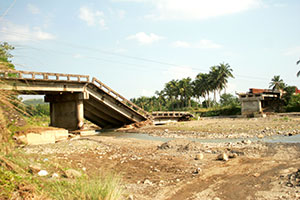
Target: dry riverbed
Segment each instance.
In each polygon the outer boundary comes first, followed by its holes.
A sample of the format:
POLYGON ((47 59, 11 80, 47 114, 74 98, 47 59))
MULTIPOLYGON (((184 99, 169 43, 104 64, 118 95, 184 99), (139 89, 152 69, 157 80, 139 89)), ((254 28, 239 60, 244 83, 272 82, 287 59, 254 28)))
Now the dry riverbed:
MULTIPOLYGON (((67 165, 90 176, 107 171, 113 171, 121 174, 127 194, 123 199, 131 199, 146 200, 150 199, 161 200, 167 199, 172 200, 193 200, 200 199, 207 200, 274 199, 300 199, 300 144, 270 144, 259 142, 251 142, 246 139, 242 142, 220 143, 204 143, 194 142, 184 139, 174 139, 167 142, 153 141, 103 136, 90 136, 52 144, 23 147, 26 153, 34 161, 47 159, 47 162, 58 163, 63 166, 67 165)), ((144 132, 149 131, 153 134, 163 135, 174 134, 179 137, 195 136, 194 132, 199 133, 208 132, 203 137, 210 137, 211 133, 217 134, 215 137, 235 135, 239 133, 245 133, 245 137, 250 136, 276 134, 279 130, 284 134, 297 133, 299 128, 297 117, 277 117, 262 119, 208 119, 156 127, 147 127, 140 129, 144 132), (181 127, 190 127, 190 129, 185 130, 181 127)))
POLYGON ((147 133, 154 136, 158 136, 174 138, 204 138, 208 139, 223 138, 242 138, 261 137, 277 135, 291 135, 300 134, 300 116, 294 115, 288 115, 284 116, 278 115, 275 115, 264 118, 200 118, 200 120, 176 123, 171 123, 166 125, 158 126, 148 126, 137 129, 125 130, 131 132, 147 133))

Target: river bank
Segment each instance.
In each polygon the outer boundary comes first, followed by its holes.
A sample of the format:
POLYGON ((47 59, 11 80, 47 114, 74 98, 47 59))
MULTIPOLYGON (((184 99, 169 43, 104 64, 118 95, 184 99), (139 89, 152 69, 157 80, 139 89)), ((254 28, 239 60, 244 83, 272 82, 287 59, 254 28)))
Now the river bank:
MULTIPOLYGON (((149 132, 151 136, 155 132, 163 134, 164 141, 119 137, 113 133, 77 138, 52 144, 29 146, 23 148, 25 154, 35 162, 46 160, 51 163, 57 163, 62 166, 69 166, 80 171, 90 177, 108 170, 121 175, 123 182, 123 187, 126 191, 125 199, 148 200, 152 199, 161 200, 180 200, 184 199, 193 200, 205 199, 205 200, 266 199, 299 199, 300 162, 300 143, 267 143, 260 140, 252 141, 246 137, 252 137, 262 133, 265 137, 270 134, 278 135, 277 131, 282 131, 280 136, 298 131, 298 118, 276 116, 262 119, 207 119, 155 127, 149 126, 134 131, 149 132), (192 132, 200 132, 207 131, 201 138, 222 138, 240 133, 246 133, 244 141, 220 142, 199 142, 188 139, 192 132), (186 139, 171 138, 169 134, 174 134, 173 131, 178 131, 175 135, 186 139), (264 135, 263 130, 267 130, 264 135)), ((61 175, 58 179, 65 179, 61 175)))
POLYGON ((158 126, 146 126, 141 128, 135 129, 125 130, 125 132, 140 133, 146 133, 153 136, 157 136, 169 138, 204 138, 208 139, 227 138, 251 138, 256 137, 261 138, 269 136, 280 135, 284 135, 289 136, 293 135, 300 134, 300 116, 294 115, 283 116, 281 115, 274 115, 263 118, 200 118, 199 120, 176 123, 172 123, 164 125, 158 126))
POLYGON ((171 140, 167 142, 149 141, 101 136, 89 136, 70 141, 65 141, 54 144, 28 146, 24 148, 26 155, 35 161, 41 159, 51 163, 58 163, 63 166, 67 165, 90 176, 112 170, 113 172, 121 174, 123 182, 129 198, 142 200, 151 199, 181 199, 281 199, 296 199, 300 197, 299 190, 299 184, 298 169, 300 169, 300 161, 299 156, 300 144, 270 144, 258 142, 254 143, 202 143, 179 139, 171 140), (226 154, 225 158, 219 158, 222 154, 226 154))

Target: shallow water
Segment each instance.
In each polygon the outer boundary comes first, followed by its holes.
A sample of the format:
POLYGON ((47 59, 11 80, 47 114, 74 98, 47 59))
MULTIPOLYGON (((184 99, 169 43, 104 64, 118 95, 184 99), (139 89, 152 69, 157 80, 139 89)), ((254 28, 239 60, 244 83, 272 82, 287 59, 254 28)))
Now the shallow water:
MULTIPOLYGON (((227 143, 232 142, 232 143, 236 142, 240 142, 246 139, 251 141, 254 142, 259 141, 269 143, 300 143, 300 134, 292 136, 286 136, 278 135, 266 137, 262 139, 259 139, 255 137, 253 138, 222 138, 210 139, 190 138, 181 138, 183 139, 204 143, 227 143)), ((169 141, 173 139, 178 139, 176 138, 169 138, 157 136, 153 136, 143 133, 133 133, 113 132, 100 132, 98 136, 112 136, 118 138, 131 138, 143 140, 158 141, 165 142, 169 141)))

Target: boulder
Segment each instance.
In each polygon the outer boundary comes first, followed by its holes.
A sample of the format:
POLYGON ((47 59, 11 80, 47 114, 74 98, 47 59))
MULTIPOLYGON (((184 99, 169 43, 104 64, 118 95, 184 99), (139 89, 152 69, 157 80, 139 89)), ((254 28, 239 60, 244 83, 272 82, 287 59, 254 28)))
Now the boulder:
POLYGON ((145 184, 152 185, 152 182, 150 180, 146 179, 145 179, 143 183, 145 184))
POLYGON ((260 134, 256 137, 260 139, 264 138, 264 135, 263 134, 260 134))
POLYGON ((201 153, 200 153, 195 156, 195 160, 202 160, 204 157, 205 156, 201 153))
POLYGON ((45 170, 40 170, 38 173, 39 176, 47 176, 48 174, 49 173, 45 170))
POLYGON ((229 159, 228 155, 225 153, 221 153, 223 154, 218 155, 217 159, 223 161, 228 161, 229 159))
POLYGON ((242 143, 248 145, 250 145, 252 143, 251 140, 243 140, 242 143))

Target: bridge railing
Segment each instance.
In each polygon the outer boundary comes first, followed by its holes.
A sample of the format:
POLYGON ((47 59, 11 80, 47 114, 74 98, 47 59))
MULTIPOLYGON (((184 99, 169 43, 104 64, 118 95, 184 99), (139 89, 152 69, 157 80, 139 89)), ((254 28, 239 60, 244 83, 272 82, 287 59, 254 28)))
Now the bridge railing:
POLYGON ((103 83, 99 80, 95 78, 93 78, 92 81, 92 83, 102 90, 104 91, 116 99, 128 106, 134 110, 147 117, 148 118, 152 116, 149 113, 142 109, 140 107, 128 100, 124 97, 120 95, 120 94, 116 92, 108 86, 103 83))
POLYGON ((90 76, 86 75, 64 74, 60 73, 37 72, 24 71, 21 71, 5 70, 6 71, 0 70, 0 78, 10 79, 14 79, 33 80, 40 80, 53 81, 53 80, 57 81, 61 81, 80 82, 89 82, 89 77, 90 76))
POLYGON ((84 82, 91 83, 95 85, 99 88, 107 93, 116 99, 147 118, 150 118, 151 116, 150 114, 142 109, 141 108, 125 98, 103 83, 94 77, 91 82, 89 76, 87 75, 63 74, 61 73, 35 72, 25 71, 5 70, 0 70, 0 78, 9 79, 31 80, 53 81, 58 81, 79 82, 84 82))
POLYGON ((152 116, 155 117, 181 117, 186 115, 190 115, 190 113, 188 112, 184 112, 168 111, 158 111, 156 112, 152 112, 152 116))

